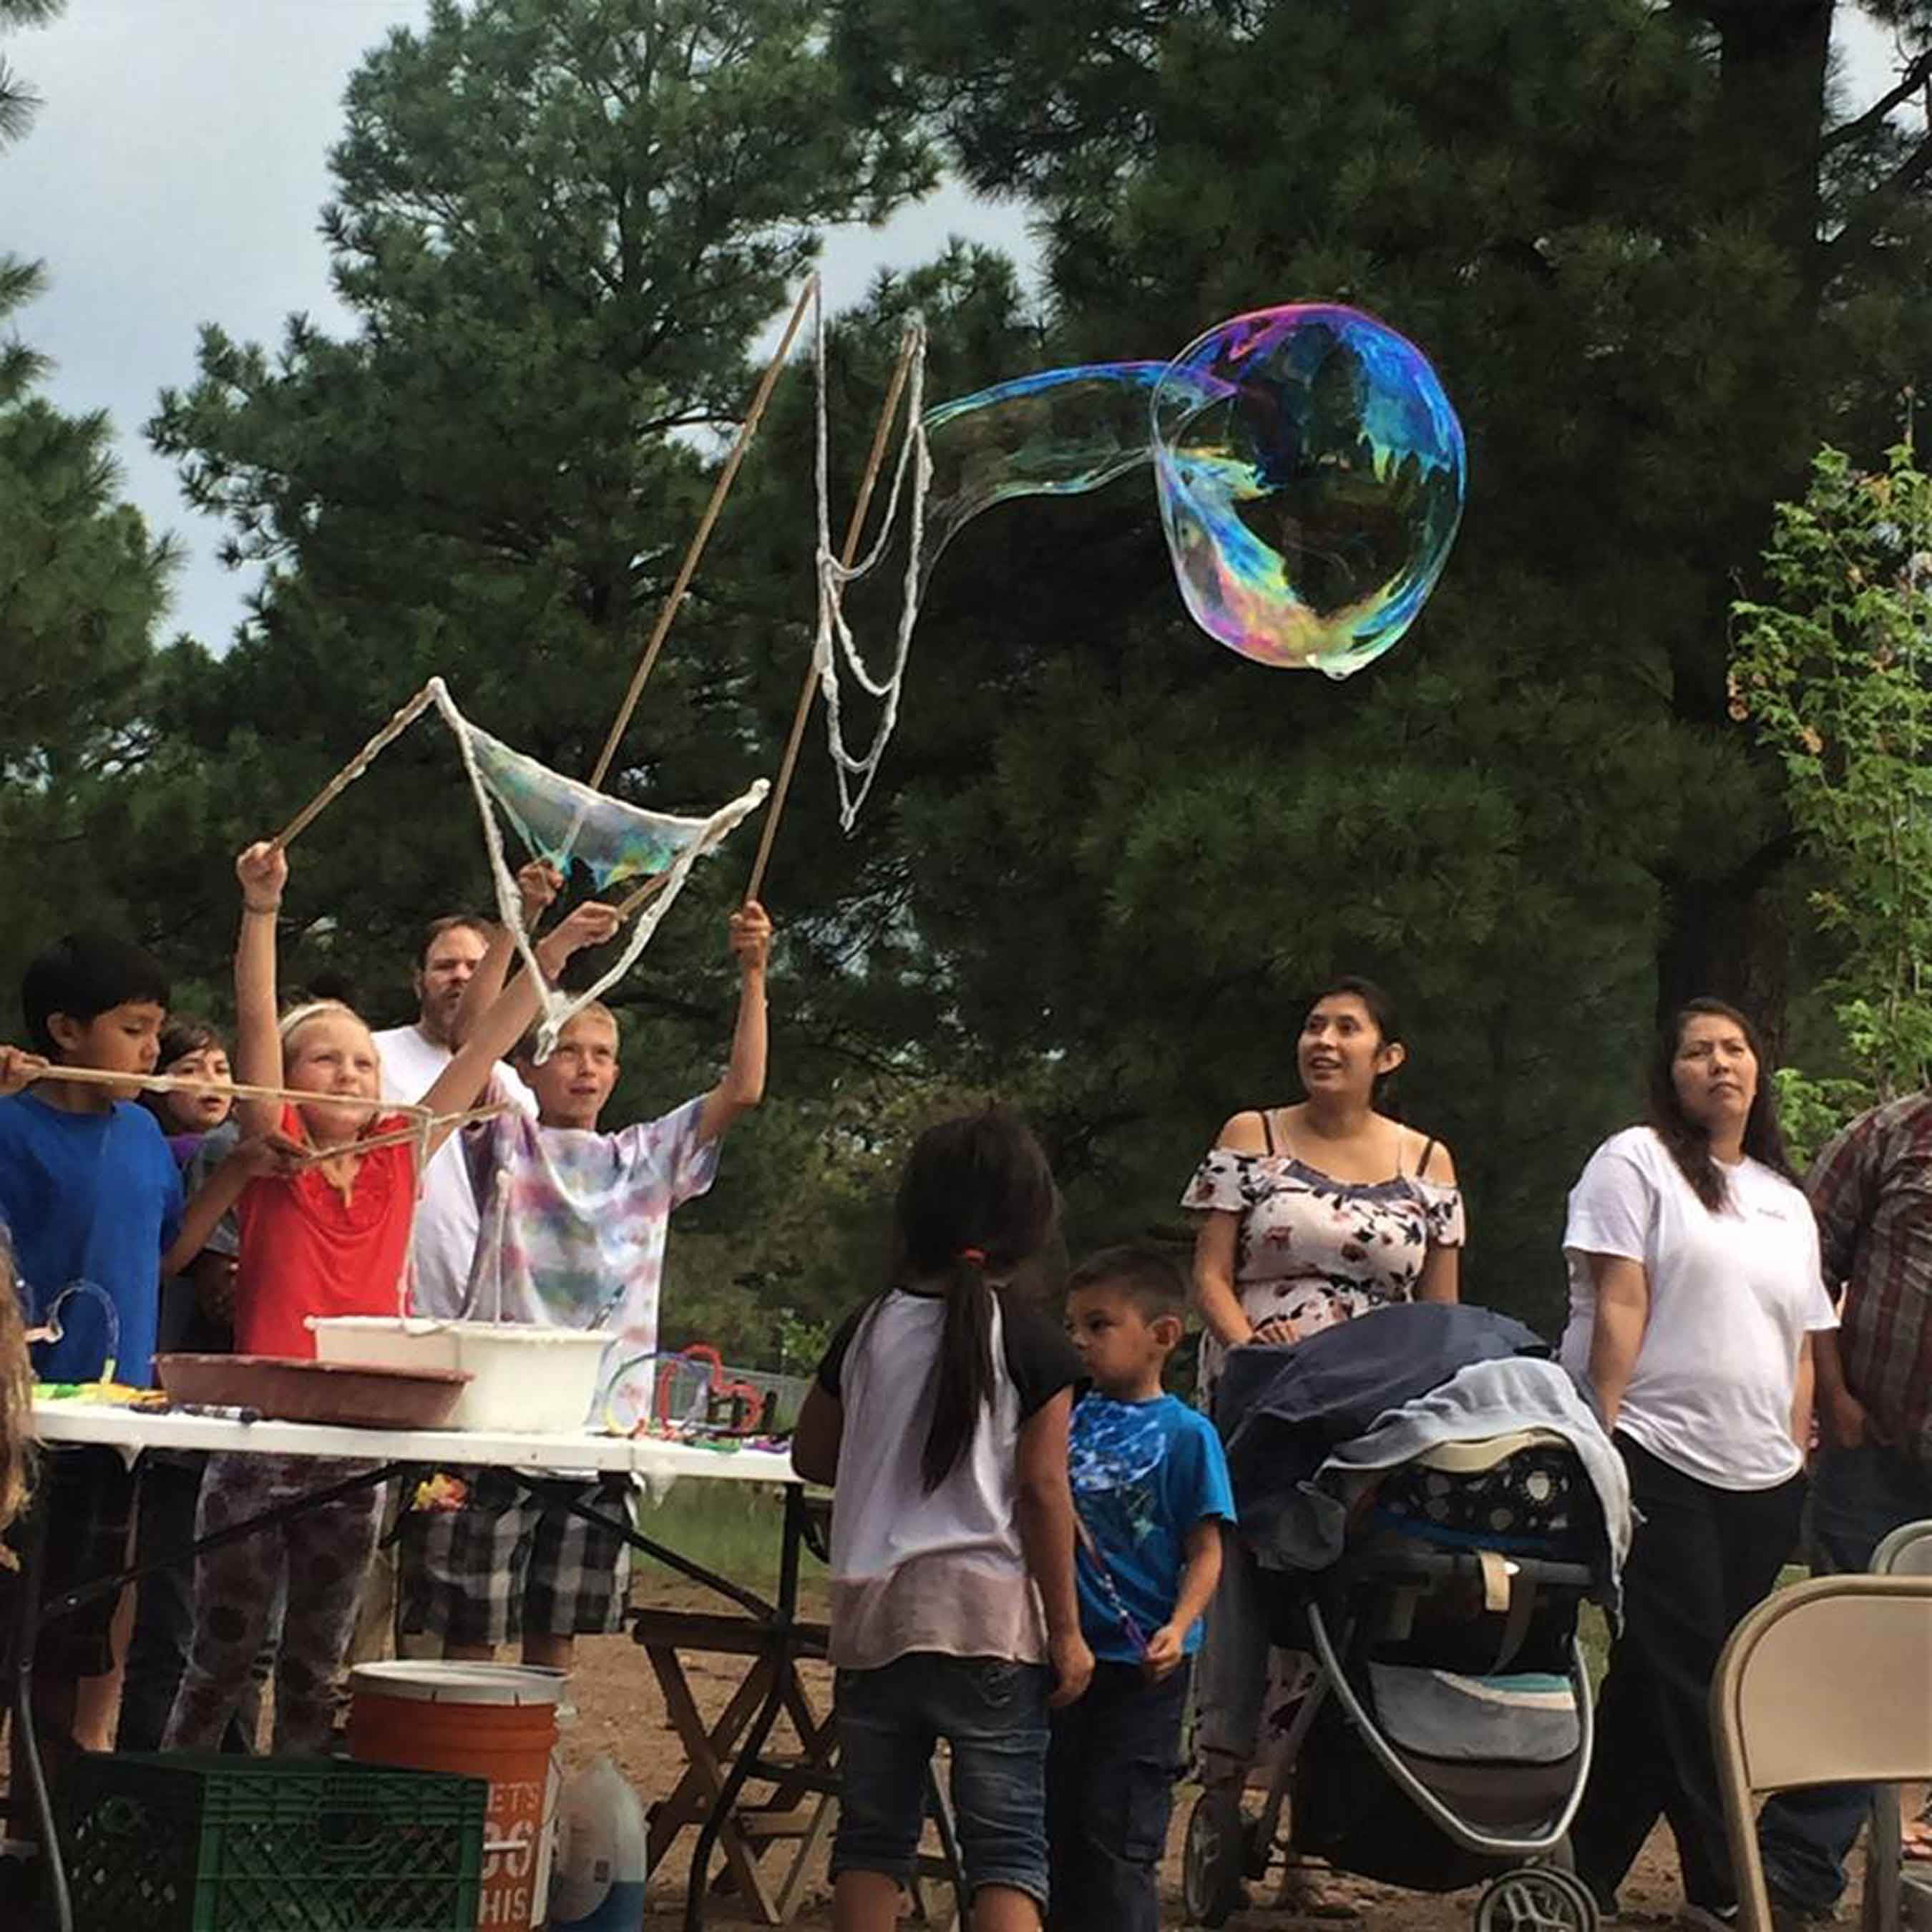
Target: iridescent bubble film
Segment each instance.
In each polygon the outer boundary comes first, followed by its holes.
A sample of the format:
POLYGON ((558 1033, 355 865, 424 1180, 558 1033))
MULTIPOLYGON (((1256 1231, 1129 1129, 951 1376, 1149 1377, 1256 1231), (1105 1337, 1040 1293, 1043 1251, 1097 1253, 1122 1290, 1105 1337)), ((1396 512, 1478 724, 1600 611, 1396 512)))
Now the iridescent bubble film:
POLYGON ((598 890, 663 872, 709 829, 709 821, 656 813, 619 801, 554 772, 464 721, 479 782, 532 856, 544 859, 567 873, 573 862, 586 868, 598 890))
POLYGON ((1230 648, 1258 662, 1347 676, 1393 647, 1413 621, 1442 570, 1461 518, 1467 467, 1461 426, 1433 369, 1414 345, 1370 316, 1338 304, 1295 304, 1262 310, 1218 324, 1168 363, 1125 362, 1051 371, 998 386, 926 412, 934 473, 918 566, 922 585, 946 542, 971 516, 1008 496, 1090 491, 1144 461, 1154 464, 1162 518, 1183 598, 1198 625, 1230 648))

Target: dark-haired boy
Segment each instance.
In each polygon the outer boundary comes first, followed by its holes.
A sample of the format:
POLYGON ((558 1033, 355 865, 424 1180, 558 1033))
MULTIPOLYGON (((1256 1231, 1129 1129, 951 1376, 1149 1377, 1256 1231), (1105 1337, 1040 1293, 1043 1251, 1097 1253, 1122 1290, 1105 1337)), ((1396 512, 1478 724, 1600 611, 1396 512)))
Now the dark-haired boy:
POLYGON ((1207 1419, 1162 1390, 1162 1370, 1184 1334, 1184 1285, 1161 1250, 1137 1244, 1101 1251, 1073 1271, 1066 1293, 1066 1327, 1092 1384, 1072 1414, 1068 1464, 1080 1534, 1077 1571, 1082 1633, 1097 1660, 1091 1685, 1080 1701, 1054 1712, 1047 1778, 1052 1932, 1150 1932, 1160 1924, 1156 1880, 1171 1812, 1192 1656, 1200 1643, 1200 1619, 1221 1574, 1222 1525, 1235 1518, 1231 1486, 1220 1440, 1207 1419))
MULTIPOLYGON (((44 1322, 57 1303, 61 1338, 35 1349, 35 1372, 47 1381, 94 1379, 111 1360, 118 1380, 142 1387, 151 1382, 164 1252, 175 1243, 183 1214, 179 1171, 154 1114, 134 1102, 139 1085, 61 1080, 59 1067, 139 1077, 154 1072, 170 989, 160 967, 141 949, 106 934, 84 932, 66 936, 31 962, 20 997, 33 1054, 0 1051, 0 1213, 12 1238, 22 1304, 30 1322, 44 1322)), ((56 1530, 48 1544, 48 1594, 124 1562, 134 1481, 114 1450, 76 1448, 52 1456, 43 1504, 56 1530)), ((116 1604, 109 1598, 49 1625, 39 1644, 36 1700, 49 1732, 106 1748, 114 1691, 111 1628, 116 1604)))

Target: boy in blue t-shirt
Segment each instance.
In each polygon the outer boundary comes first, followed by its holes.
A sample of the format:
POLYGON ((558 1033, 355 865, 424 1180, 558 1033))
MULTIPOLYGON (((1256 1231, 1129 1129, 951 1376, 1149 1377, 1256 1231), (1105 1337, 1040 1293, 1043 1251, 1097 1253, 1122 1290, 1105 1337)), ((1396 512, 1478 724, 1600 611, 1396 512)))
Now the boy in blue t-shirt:
POLYGON ((1201 1641, 1200 1618, 1221 1574, 1222 1526, 1236 1515, 1222 1445, 1208 1419, 1162 1390, 1162 1369, 1184 1334, 1184 1286, 1174 1266, 1158 1249, 1130 1244, 1102 1251, 1073 1271, 1067 1291, 1066 1326, 1093 1386, 1072 1417, 1068 1463, 1080 1535, 1076 1574, 1083 1634, 1097 1661, 1091 1685, 1080 1701, 1054 1713, 1047 1780, 1051 1875, 1048 1932, 1155 1932, 1160 1920, 1156 1880, 1169 1821, 1192 1657, 1201 1641))
MULTIPOLYGON (((34 1372, 44 1381, 82 1381, 101 1376, 111 1355, 118 1380, 142 1387, 151 1382, 164 1255, 182 1231, 182 1190, 176 1164, 154 1115, 134 1102, 139 1077, 154 1072, 170 990, 163 969, 140 948, 101 934, 67 936, 31 962, 20 996, 32 1051, 0 1050, 0 1214, 10 1237, 21 1305, 29 1324, 43 1324, 56 1306, 62 1340, 34 1348, 34 1372), (60 1079, 62 1066, 131 1076, 126 1085, 60 1079)), ((112 1448, 68 1448, 50 1454, 40 1498, 50 1526, 44 1586, 48 1598, 125 1564, 134 1480, 112 1448)), ((70 1736, 91 1749, 109 1748, 117 1686, 111 1634, 116 1600, 109 1597, 49 1624, 40 1637, 34 1702, 44 1738, 56 1747, 70 1736)))

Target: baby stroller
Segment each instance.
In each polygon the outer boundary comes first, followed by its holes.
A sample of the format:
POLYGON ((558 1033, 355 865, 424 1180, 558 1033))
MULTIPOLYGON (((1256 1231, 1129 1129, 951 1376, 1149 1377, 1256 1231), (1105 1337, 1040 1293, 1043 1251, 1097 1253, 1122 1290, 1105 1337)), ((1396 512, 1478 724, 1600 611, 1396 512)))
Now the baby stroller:
POLYGON ((1586 1599, 1613 1603, 1616 1540, 1605 1536, 1604 1503, 1571 1439, 1562 1433, 1528 1428, 1482 1439, 1443 1442, 1394 1468, 1342 1472, 1330 1484, 1347 1512, 1341 1556, 1320 1572, 1264 1569, 1260 1573, 1271 1641, 1313 1655, 1319 1675, 1294 1713, 1260 1816, 1244 1816, 1239 1784, 1212 1786, 1196 1803, 1187 1828, 1183 1889, 1191 1922, 1218 1927, 1241 1900, 1243 1882, 1266 1873, 1286 1804, 1293 1852, 1324 1860, 1334 1870, 1415 1890, 1442 1892, 1486 1881, 1474 1912, 1475 1932, 1596 1932, 1598 1915, 1590 1893, 1567 1868, 1567 1836, 1589 1773, 1592 1742, 1590 1690, 1576 1624, 1586 1599))

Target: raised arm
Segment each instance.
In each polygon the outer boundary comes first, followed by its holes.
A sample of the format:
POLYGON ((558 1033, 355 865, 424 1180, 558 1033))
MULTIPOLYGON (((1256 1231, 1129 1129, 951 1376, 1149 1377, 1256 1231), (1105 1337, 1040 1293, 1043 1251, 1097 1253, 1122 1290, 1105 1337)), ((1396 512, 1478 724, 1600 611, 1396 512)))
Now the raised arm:
POLYGON ((720 1138, 740 1115, 758 1106, 764 1095, 766 1071, 768 1029, 766 988, 772 926, 761 904, 749 900, 730 916, 729 944, 740 965, 740 986, 737 1015, 729 1063, 723 1078, 705 1097, 699 1120, 699 1140, 706 1143, 720 1138))
MULTIPOLYGON (((238 1083, 272 1088, 284 1084, 278 1006, 276 922, 290 869, 286 854, 278 844, 258 841, 238 856, 236 869, 242 889, 243 907, 235 962, 236 1028, 234 1072, 238 1083)), ((274 1132, 280 1124, 280 1102, 238 1097, 235 1112, 243 1136, 254 1138, 274 1132)))
POLYGON ((1651 1291, 1643 1264, 1631 1258, 1592 1252, 1586 1256, 1594 1285, 1596 1302, 1588 1366, 1588 1378, 1597 1395, 1606 1429, 1613 1429, 1647 1328, 1651 1291))
MULTIPOLYGON (((509 926, 500 924, 494 929, 486 951, 466 985, 451 1029, 452 1042, 460 1048, 502 992, 516 949, 514 932, 509 926)), ((525 933, 533 934, 538 922, 561 891, 562 874, 547 862, 538 860, 526 863, 515 876, 525 933)))
MULTIPOLYGON (((540 1009, 538 989, 530 975, 524 973, 500 993, 422 1101, 434 1114, 456 1114, 472 1106, 488 1084, 496 1062, 520 1040, 540 1009)), ((586 946, 603 943, 615 934, 620 921, 613 908, 590 902, 577 908, 534 949, 545 979, 554 980, 572 954, 586 946)), ((454 1129, 448 1124, 431 1130, 428 1152, 433 1154, 454 1129)))

